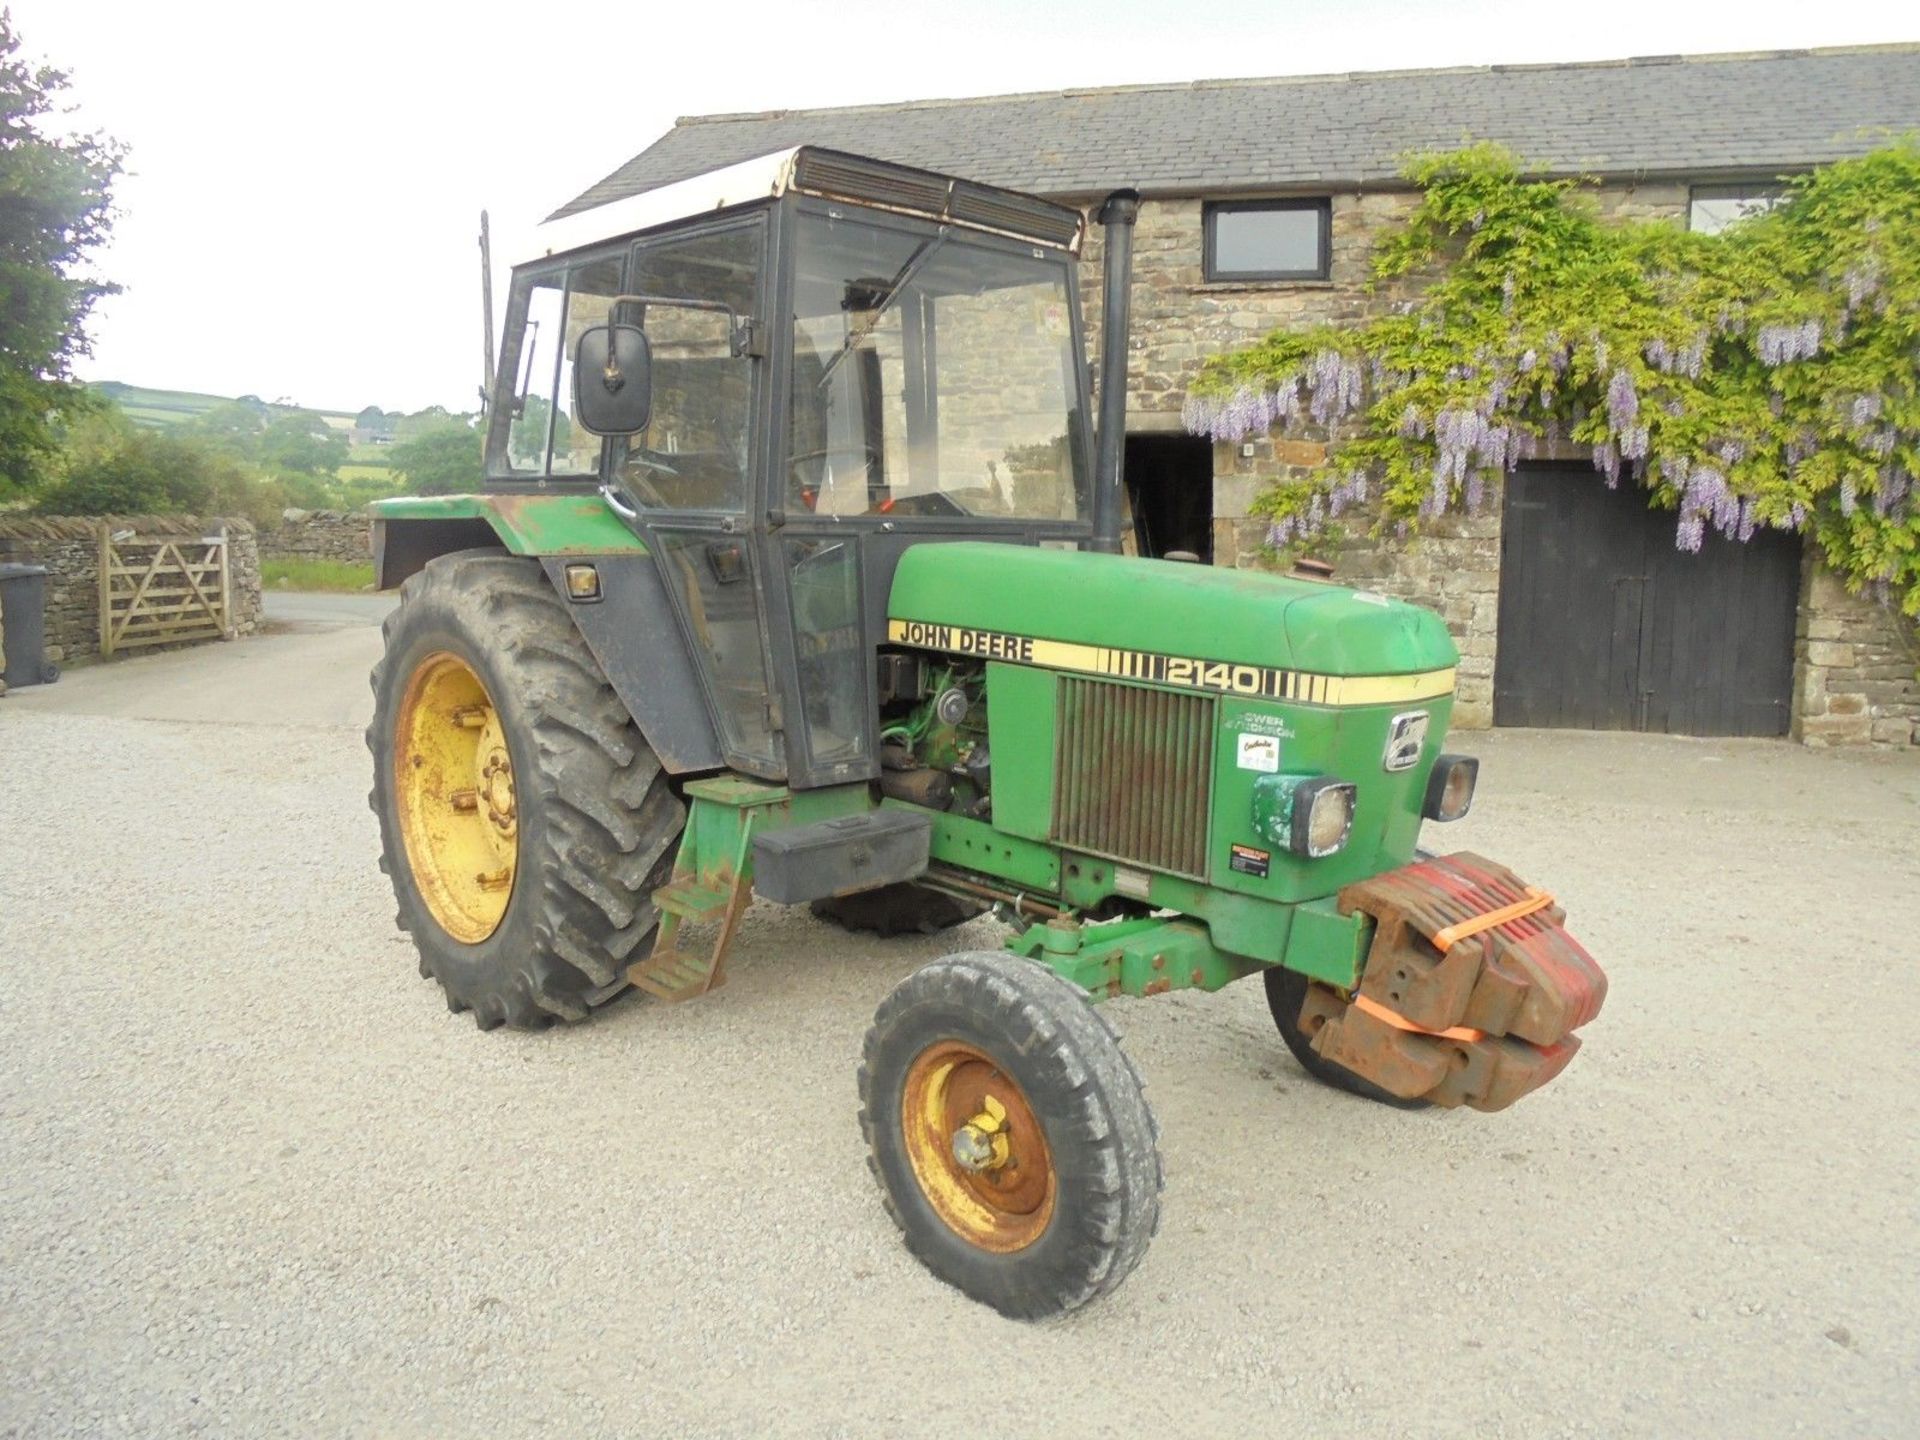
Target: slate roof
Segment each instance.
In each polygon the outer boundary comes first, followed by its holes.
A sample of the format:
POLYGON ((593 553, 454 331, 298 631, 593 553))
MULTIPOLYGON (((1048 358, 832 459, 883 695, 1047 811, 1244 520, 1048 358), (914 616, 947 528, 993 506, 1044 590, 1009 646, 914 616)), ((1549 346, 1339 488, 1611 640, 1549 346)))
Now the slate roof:
POLYGON ((1093 195, 1124 184, 1163 194, 1343 186, 1392 182, 1410 150, 1452 147, 1467 138, 1503 141, 1541 173, 1702 177, 1780 173, 1860 153, 1891 132, 1920 129, 1920 43, 1811 50, 1214 81, 683 118, 658 141, 560 210, 562 216, 788 146, 816 143, 1045 195, 1093 195))

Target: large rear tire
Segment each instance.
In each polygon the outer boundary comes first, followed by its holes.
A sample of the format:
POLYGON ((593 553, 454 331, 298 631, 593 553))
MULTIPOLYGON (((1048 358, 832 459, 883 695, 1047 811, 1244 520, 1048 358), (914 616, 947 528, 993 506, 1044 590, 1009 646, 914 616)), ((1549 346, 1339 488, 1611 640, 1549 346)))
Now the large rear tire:
POLYGON ((1137 1074, 1110 1026, 1079 989, 1035 962, 1000 952, 965 952, 934 961, 903 980, 880 1005, 867 1036, 859 1076, 862 1127, 888 1210, 910 1249, 936 1276, 1009 1317, 1038 1320, 1077 1308, 1115 1289, 1141 1261, 1158 1224, 1162 1176, 1155 1125, 1137 1074))
POLYGON ((658 922, 649 895, 668 877, 686 814, 655 757, 605 678, 536 560, 487 552, 461 552, 437 558, 407 582, 383 629, 385 652, 371 675, 376 710, 365 736, 374 760, 373 807, 382 831, 381 867, 394 885, 398 925, 417 945, 421 973, 439 980, 454 1011, 471 1010, 479 1027, 542 1028, 556 1020, 577 1021, 624 988, 626 966, 658 922))
POLYGON ((886 938, 906 934, 934 934, 971 920, 986 912, 987 906, 905 881, 850 895, 814 901, 810 908, 815 917, 854 932, 869 932, 886 938))

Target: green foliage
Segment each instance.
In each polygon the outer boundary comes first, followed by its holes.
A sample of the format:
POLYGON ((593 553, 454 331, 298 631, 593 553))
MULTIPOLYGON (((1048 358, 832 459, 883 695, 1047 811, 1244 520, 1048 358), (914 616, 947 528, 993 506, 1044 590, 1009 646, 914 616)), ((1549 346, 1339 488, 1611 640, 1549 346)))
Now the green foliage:
POLYGON ((309 412, 295 411, 276 416, 259 436, 258 458, 269 469, 282 475, 330 476, 348 460, 349 443, 346 437, 309 412))
POLYGON ((413 437, 392 446, 388 455, 406 490, 425 495, 464 493, 478 488, 482 477, 481 434, 460 419, 443 418, 433 427, 418 430, 413 437))
POLYGON ((100 135, 49 134, 47 119, 58 112, 68 79, 64 72, 23 60, 10 13, 0 9, 0 501, 25 492, 35 482, 54 447, 53 419, 85 405, 84 391, 71 379, 71 362, 89 349, 84 324, 95 302, 118 288, 85 275, 83 263, 108 237, 112 218, 111 189, 123 166, 124 150, 100 135))
POLYGON ((182 432, 205 438, 240 455, 251 456, 257 451, 258 443, 272 416, 271 409, 255 397, 245 399, 222 401, 180 423, 182 432))
POLYGON ((355 592, 372 589, 375 577, 371 563, 358 564, 319 560, 262 560, 261 565, 262 584, 269 588, 305 591, 355 592))
POLYGON ((410 416, 380 411, 387 425, 404 424, 418 437, 416 447, 382 445, 371 452, 377 464, 354 464, 346 435, 318 412, 261 401, 256 395, 230 400, 184 392, 157 391, 111 383, 87 387, 88 409, 53 427, 59 448, 42 463, 33 496, 39 512, 80 514, 177 509, 245 515, 259 524, 275 523, 284 507, 349 510, 410 490, 438 493, 473 489, 480 477, 479 438, 466 419, 434 406, 410 416), (408 451, 421 479, 404 476, 389 464, 400 451, 408 451), (147 411, 160 410, 167 418, 155 422, 147 411))
POLYGON ((1512 155, 1488 145, 1415 160, 1407 172, 1423 193, 1408 223, 1381 245, 1372 262, 1376 283, 1405 282, 1418 297, 1361 326, 1275 333, 1248 349, 1208 361, 1188 400, 1188 427, 1230 441, 1275 427, 1328 433, 1329 463, 1316 479, 1269 489, 1255 507, 1272 518, 1275 544, 1318 532, 1352 505, 1378 501, 1383 523, 1416 527, 1453 508, 1476 506, 1484 480, 1563 438, 1585 445, 1610 485, 1629 475, 1657 505, 1677 510, 1676 544, 1697 550, 1708 527, 1743 540, 1763 525, 1808 533, 1852 586, 1886 587, 1920 615, 1920 520, 1914 498, 1920 448, 1920 144, 1911 137, 1796 180, 1787 204, 1709 237, 1667 222, 1605 223, 1573 182, 1524 180, 1512 155))
POLYGON ((244 515, 258 523, 270 523, 292 499, 280 486, 260 480, 243 460, 201 438, 136 426, 117 410, 101 406, 65 427, 53 482, 39 490, 36 508, 44 514, 77 515, 171 512, 244 515))

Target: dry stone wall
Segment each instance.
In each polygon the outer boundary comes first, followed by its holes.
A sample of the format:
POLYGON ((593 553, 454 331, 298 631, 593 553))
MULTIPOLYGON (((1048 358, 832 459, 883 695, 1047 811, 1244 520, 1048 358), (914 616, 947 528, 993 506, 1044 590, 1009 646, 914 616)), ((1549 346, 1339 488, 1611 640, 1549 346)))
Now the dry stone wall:
POLYGON ((259 548, 262 558, 276 561, 297 560, 363 564, 371 563, 371 516, 364 510, 351 511, 288 509, 282 513, 281 522, 259 534, 259 548))
POLYGON ((258 544, 252 524, 241 517, 148 516, 0 518, 0 559, 47 566, 46 627, 47 658, 65 666, 97 658, 100 652, 99 611, 99 567, 102 531, 199 535, 216 533, 224 527, 227 532, 234 633, 253 634, 262 619, 258 544))

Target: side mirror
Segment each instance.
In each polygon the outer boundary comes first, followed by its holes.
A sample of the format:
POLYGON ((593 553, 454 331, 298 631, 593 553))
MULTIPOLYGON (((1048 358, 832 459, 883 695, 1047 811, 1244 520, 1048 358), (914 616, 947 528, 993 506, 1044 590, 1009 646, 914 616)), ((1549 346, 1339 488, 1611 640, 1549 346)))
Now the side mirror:
POLYGON ((576 347, 574 370, 574 421, 589 433, 600 436, 631 436, 646 429, 650 420, 651 398, 650 349, 645 333, 636 326, 620 324, 592 327, 581 334, 576 347))

